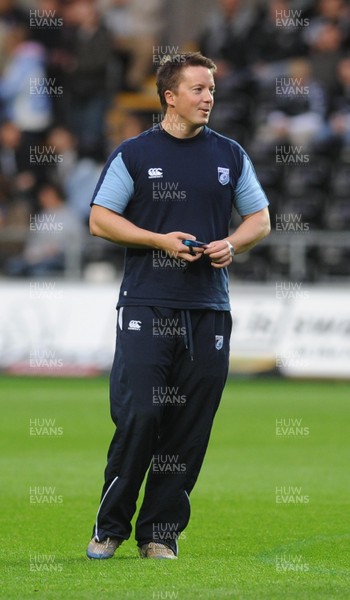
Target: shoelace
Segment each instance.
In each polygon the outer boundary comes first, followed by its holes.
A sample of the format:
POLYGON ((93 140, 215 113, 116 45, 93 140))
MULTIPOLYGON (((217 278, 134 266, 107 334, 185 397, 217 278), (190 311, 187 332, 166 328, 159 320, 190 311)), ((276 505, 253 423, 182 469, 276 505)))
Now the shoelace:
POLYGON ((150 542, 148 545, 148 548, 160 549, 164 549, 172 551, 166 545, 159 543, 154 542, 150 542))

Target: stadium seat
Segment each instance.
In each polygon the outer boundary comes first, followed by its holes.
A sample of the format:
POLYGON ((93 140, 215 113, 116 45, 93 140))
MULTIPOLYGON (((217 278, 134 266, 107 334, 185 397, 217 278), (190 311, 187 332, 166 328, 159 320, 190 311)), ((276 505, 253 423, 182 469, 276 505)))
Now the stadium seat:
POLYGON ((249 134, 249 130, 251 107, 250 99, 243 95, 239 95, 238 97, 230 98, 230 100, 223 99, 221 100, 216 100, 215 108, 212 110, 210 126, 215 130, 224 135, 232 138, 241 143, 245 143, 249 134))
POLYGON ((294 218, 295 228, 291 226, 289 231, 308 231, 307 226, 310 228, 317 229, 322 228, 324 217, 324 210, 327 203, 327 196, 319 190, 315 190, 307 192, 299 196, 289 196, 285 199, 281 198, 279 205, 279 215, 285 215, 284 221, 292 223, 294 218), (303 223, 304 227, 300 228, 303 223))
POLYGON ((323 226, 330 229, 337 230, 341 230, 350 229, 350 202, 349 198, 350 188, 349 186, 347 197, 337 198, 332 197, 327 208, 324 215, 324 219, 323 226))
POLYGON ((328 190, 330 182, 331 164, 328 160, 310 155, 307 163, 296 163, 287 167, 286 165, 284 174, 285 178, 285 187, 288 194, 296 196, 304 194, 311 189, 328 190))
POLYGON ((332 190, 334 195, 340 197, 345 197, 349 198, 350 184, 350 164, 344 164, 337 167, 333 176, 332 181, 332 190))
POLYGON ((259 180, 263 188, 273 188, 276 190, 282 190, 283 184, 283 169, 278 165, 269 160, 268 162, 260 162, 254 161, 254 167, 257 174, 259 180))
POLYGON ((232 279, 252 281, 266 281, 269 277, 269 264, 266 255, 266 250, 260 250, 259 252, 254 248, 253 250, 247 253, 239 254, 235 256, 233 265, 230 269, 230 275, 232 279))
POLYGON ((341 281, 344 276, 350 277, 350 249, 333 246, 328 246, 324 247, 319 247, 315 253, 317 259, 317 270, 316 279, 320 281, 324 280, 334 280, 341 281))

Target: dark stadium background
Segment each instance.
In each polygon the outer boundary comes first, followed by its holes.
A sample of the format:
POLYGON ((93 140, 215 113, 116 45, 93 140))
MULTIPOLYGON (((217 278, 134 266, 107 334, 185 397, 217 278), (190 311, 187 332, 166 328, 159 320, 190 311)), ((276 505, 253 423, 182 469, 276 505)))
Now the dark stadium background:
POLYGON ((85 599, 98 597, 138 600, 168 598, 179 600, 231 598, 241 600, 343 600, 349 597, 348 545, 350 324, 350 1, 341 0, 0 0, 0 363, 2 494, 2 577, 0 598, 85 599), (123 545, 114 561, 87 561, 85 551, 98 499, 108 440, 113 432, 108 403, 108 378, 115 342, 115 308, 123 267, 123 252, 119 247, 88 235, 89 200, 108 154, 123 140, 161 122, 154 73, 163 57, 198 49, 217 62, 217 92, 209 126, 241 143, 250 155, 270 203, 272 234, 250 252, 236 257, 230 269, 230 292, 232 308, 231 372, 215 422, 205 463, 191 499, 193 511, 190 525, 181 536, 179 561, 140 561, 133 538, 123 545))
POLYGON ((21 263, 29 236, 29 222, 50 199, 41 199, 44 183, 58 185, 68 216, 72 215, 69 235, 78 237, 80 244, 66 244, 62 234, 56 263, 41 250, 48 274, 83 279, 96 272, 90 266, 99 264, 106 279, 121 271, 123 251, 109 244, 89 237, 87 223, 90 197, 102 165, 111 150, 121 141, 159 122, 159 105, 154 86, 154 72, 164 55, 199 49, 213 58, 218 64, 216 104, 209 124, 219 132, 234 138, 250 153, 262 184, 269 198, 273 231, 268 239, 247 255, 237 256, 233 277, 239 281, 267 282, 284 279, 302 282, 347 282, 350 274, 348 231, 350 219, 349 187, 350 177, 350 27, 349 4, 343 0, 250 2, 225 1, 226 13, 219 3, 206 0, 147 0, 123 0, 92 2, 44 0, 36 2, 2 0, 0 7, 1 84, 0 89, 0 215, 1 273, 3 278, 30 276, 36 272, 21 263), (30 107, 21 99, 26 92, 31 103, 30 107), (17 76, 25 62, 24 73, 17 76))

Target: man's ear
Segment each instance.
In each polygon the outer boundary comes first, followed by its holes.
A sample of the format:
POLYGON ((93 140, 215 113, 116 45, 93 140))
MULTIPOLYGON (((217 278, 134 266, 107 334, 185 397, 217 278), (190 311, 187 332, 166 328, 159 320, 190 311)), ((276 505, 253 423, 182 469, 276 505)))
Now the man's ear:
POLYGON ((171 90, 167 90, 164 92, 164 96, 167 103, 169 107, 174 107, 174 94, 171 90))

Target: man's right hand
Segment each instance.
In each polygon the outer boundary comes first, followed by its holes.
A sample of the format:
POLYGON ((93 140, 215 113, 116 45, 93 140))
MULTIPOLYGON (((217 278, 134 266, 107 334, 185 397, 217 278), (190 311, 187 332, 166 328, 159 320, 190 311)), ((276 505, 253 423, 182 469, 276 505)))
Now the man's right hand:
POLYGON ((90 219, 90 230, 91 234, 116 243, 126 247, 135 248, 150 248, 166 251, 170 257, 183 259, 189 262, 193 262, 199 259, 202 255, 205 248, 194 248, 190 250, 182 241, 186 239, 193 240, 197 238, 193 235, 188 233, 178 232, 173 232, 166 234, 156 233, 139 227, 124 217, 104 207, 97 205, 93 205, 91 210, 90 219))
POLYGON ((189 262, 193 262, 199 260, 203 253, 205 248, 191 248, 191 252, 187 246, 183 244, 183 240, 196 240, 196 237, 191 234, 180 232, 173 232, 166 234, 159 234, 159 248, 166 251, 169 256, 173 258, 180 258, 189 262))

